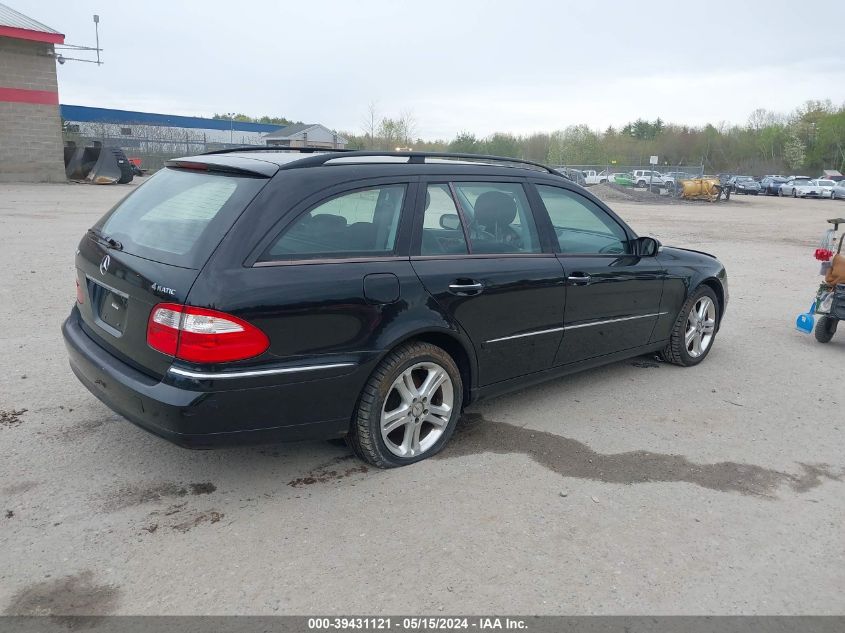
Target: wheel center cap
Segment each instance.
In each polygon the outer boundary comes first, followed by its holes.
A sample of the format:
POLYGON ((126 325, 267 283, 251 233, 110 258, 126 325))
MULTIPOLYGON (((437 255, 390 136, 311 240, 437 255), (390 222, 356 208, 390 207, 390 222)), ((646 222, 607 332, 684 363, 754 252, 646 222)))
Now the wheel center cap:
POLYGON ((418 417, 422 414, 423 410, 423 407, 421 403, 415 403, 412 407, 412 413, 414 417, 418 417))

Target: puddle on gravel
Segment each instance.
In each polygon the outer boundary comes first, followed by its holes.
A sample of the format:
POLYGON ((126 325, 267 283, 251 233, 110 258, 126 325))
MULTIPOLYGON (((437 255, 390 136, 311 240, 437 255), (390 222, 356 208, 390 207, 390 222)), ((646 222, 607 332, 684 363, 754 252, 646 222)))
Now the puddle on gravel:
POLYGON ((348 462, 356 459, 354 455, 349 454, 334 458, 328 462, 315 467, 305 475, 289 481, 287 485, 295 488, 320 483, 326 483, 330 481, 342 479, 355 474, 363 474, 368 472, 369 468, 362 463, 356 462, 357 465, 353 465, 343 468, 336 467, 344 462, 348 462))
POLYGON ((14 410, 13 409, 8 411, 0 410, 0 426, 10 428, 19 426, 23 421, 20 417, 27 412, 27 409, 14 410))
POLYGON ((29 585, 16 593, 4 611, 4 615, 72 616, 107 615, 115 611, 121 591, 115 585, 95 584, 93 571, 88 570, 80 573, 29 585))
POLYGON ((775 490, 784 485, 801 494, 820 485, 823 480, 842 481, 845 473, 833 471, 829 466, 821 464, 800 464, 802 472, 797 475, 749 464, 726 462, 707 464, 693 462, 681 455, 665 454, 642 451, 611 454, 598 453, 583 443, 546 432, 485 420, 480 414, 466 413, 461 420, 453 437, 437 458, 444 459, 489 452, 500 454, 524 454, 542 466, 562 476, 594 480, 606 483, 632 484, 654 482, 685 482, 713 490, 759 496, 774 496, 775 490))
POLYGON ((22 481, 7 485, 2 488, 2 494, 5 496, 13 496, 23 494, 39 486, 41 482, 33 481, 22 481))
POLYGON ((84 438, 94 434, 99 433, 102 427, 110 423, 115 421, 115 417, 107 417, 96 419, 86 420, 70 426, 62 428, 56 432, 56 436, 63 441, 69 442, 84 438))
POLYGON ((164 499, 182 497, 189 495, 201 495, 210 494, 217 490, 216 485, 210 482, 192 483, 187 485, 167 482, 146 485, 134 484, 117 488, 106 496, 104 503, 104 510, 111 512, 143 504, 160 502, 164 499))

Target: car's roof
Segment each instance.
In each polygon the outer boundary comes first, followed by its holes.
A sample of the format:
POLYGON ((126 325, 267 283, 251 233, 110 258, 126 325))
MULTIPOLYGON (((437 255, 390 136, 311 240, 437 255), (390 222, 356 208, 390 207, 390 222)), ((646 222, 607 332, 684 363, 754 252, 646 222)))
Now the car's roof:
POLYGON ((358 152, 320 151, 309 148, 305 151, 280 150, 256 148, 255 149, 214 152, 174 159, 167 162, 170 167, 207 166, 212 169, 253 173, 269 177, 282 170, 312 167, 337 166, 353 167, 362 171, 377 171, 383 175, 406 174, 444 173, 444 168, 463 173, 473 173, 493 175, 542 175, 571 180, 556 170, 541 164, 514 158, 493 156, 443 153, 407 152, 358 152))

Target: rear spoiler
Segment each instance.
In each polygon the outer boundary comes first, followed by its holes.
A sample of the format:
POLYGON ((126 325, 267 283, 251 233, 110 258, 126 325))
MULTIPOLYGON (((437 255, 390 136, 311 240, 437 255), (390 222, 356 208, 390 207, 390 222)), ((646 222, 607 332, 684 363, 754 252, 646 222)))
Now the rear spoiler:
POLYGON ((212 172, 237 174, 270 178, 279 170, 279 166, 274 163, 258 159, 235 156, 219 155, 202 155, 198 156, 172 159, 165 162, 166 167, 181 169, 212 172))

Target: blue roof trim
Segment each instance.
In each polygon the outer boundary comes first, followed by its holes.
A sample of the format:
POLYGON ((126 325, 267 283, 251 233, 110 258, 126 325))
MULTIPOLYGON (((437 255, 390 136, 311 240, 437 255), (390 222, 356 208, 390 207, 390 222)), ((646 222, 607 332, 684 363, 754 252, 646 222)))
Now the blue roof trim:
POLYGON ((237 131, 267 133, 282 130, 285 126, 266 124, 194 117, 91 107, 74 105, 60 104, 61 117, 66 121, 81 122, 96 122, 100 123, 150 125, 172 127, 223 130, 227 131, 231 129, 237 131))

